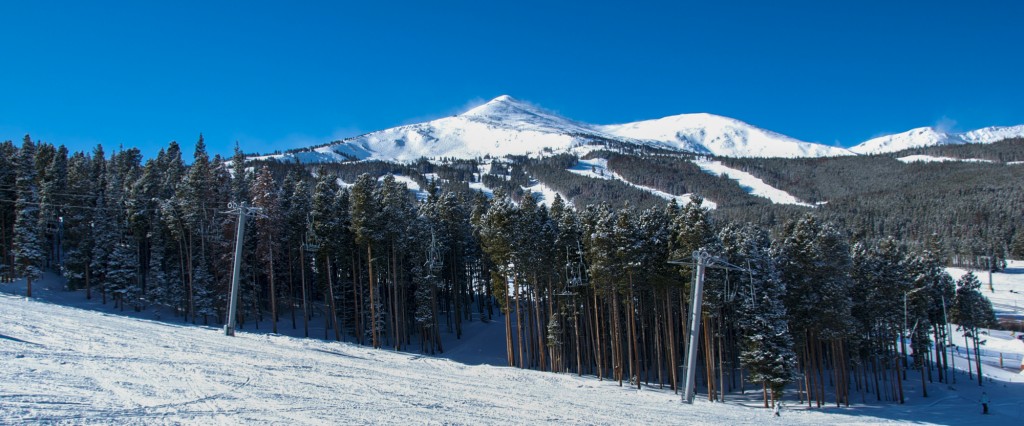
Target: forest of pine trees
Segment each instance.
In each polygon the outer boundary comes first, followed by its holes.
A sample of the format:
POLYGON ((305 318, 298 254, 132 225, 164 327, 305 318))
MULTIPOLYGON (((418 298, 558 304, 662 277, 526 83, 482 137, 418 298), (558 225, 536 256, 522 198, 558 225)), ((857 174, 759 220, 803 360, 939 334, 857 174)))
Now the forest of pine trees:
MULTIPOLYGON (((138 150, 73 152, 25 137, 21 145, 0 143, 0 268, 1 281, 37 280, 45 269, 65 276, 68 289, 127 311, 161 308, 192 324, 225 323, 237 216, 226 211, 232 201, 261 209, 246 231, 237 323, 274 331, 301 328, 305 336, 435 354, 444 352, 442 333, 459 335, 470 321, 503 321, 508 366, 592 376, 628 386, 678 389, 688 326, 692 268, 668 263, 703 249, 746 271, 709 270, 706 280, 696 383, 709 400, 724 400, 735 392, 760 392, 767 407, 782 397, 784 389, 797 390, 792 397, 809 406, 874 401, 903 401, 906 369, 920 370, 923 383, 948 382, 952 373, 945 348, 953 326, 965 329, 976 361, 981 329, 995 325, 992 309, 973 274, 955 283, 943 269, 948 258, 939 239, 909 247, 895 238, 852 238, 849 232, 813 213, 800 216, 775 229, 720 220, 696 198, 690 204, 614 208, 604 203, 573 205, 557 197, 549 208, 529 196, 498 190, 492 199, 475 192, 445 190, 425 181, 428 194, 421 202, 387 172, 346 177, 341 187, 337 168, 247 161, 238 148, 232 158, 209 157, 201 136, 189 162, 174 141, 145 162, 138 150), (309 336, 311 322, 323 323, 324 336, 309 336)), ((981 378, 979 361, 970 373, 981 378)))

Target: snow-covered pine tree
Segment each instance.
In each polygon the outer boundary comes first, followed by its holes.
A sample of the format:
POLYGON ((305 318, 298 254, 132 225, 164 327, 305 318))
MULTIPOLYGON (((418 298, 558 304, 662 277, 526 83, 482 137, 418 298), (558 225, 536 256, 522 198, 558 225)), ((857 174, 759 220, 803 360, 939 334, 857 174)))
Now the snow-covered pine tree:
POLYGON ((0 282, 8 282, 13 280, 14 269, 12 240, 13 228, 16 219, 17 211, 16 207, 17 193, 16 182, 18 170, 17 166, 18 149, 10 140, 0 142, 0 282))
MULTIPOLYGON (((494 268, 491 279, 491 293, 497 298, 502 311, 505 315, 506 347, 509 366, 515 366, 517 358, 515 354, 511 326, 512 296, 508 283, 518 281, 514 256, 516 248, 516 227, 519 211, 505 193, 496 193, 488 209, 479 220, 478 231, 482 249, 492 262, 494 268)), ((522 363, 521 356, 518 363, 522 363)))
POLYGON ((68 197, 66 192, 67 188, 67 172, 68 151, 66 147, 61 145, 54 152, 45 168, 45 172, 40 181, 40 200, 41 204, 40 217, 40 227, 47 231, 46 236, 47 257, 56 271, 62 274, 63 252, 64 245, 63 236, 63 225, 62 218, 67 212, 68 197))
POLYGON ((743 227, 728 226, 720 232, 724 253, 730 262, 744 266, 749 270, 737 276, 735 282, 737 297, 740 301, 739 324, 741 338, 739 358, 742 364, 749 372, 751 382, 763 384, 765 407, 774 406, 781 398, 784 387, 793 379, 795 372, 796 355, 793 349, 793 339, 789 329, 786 309, 783 301, 786 291, 785 283, 781 281, 770 253, 770 240, 766 231, 747 225, 743 227))
POLYGON ((379 244, 383 238, 381 227, 380 207, 378 199, 374 195, 376 181, 370 174, 363 174, 358 177, 356 181, 350 189, 350 213, 352 230, 357 244, 365 248, 368 282, 367 286, 369 317, 367 330, 369 333, 371 342, 374 349, 380 347, 378 330, 380 316, 379 309, 380 302, 375 279, 373 247, 379 244))
MULTIPOLYGON (((804 387, 820 407, 824 402, 827 367, 832 367, 832 372, 846 371, 846 361, 843 357, 843 339, 854 329, 851 318, 850 275, 851 263, 849 246, 845 237, 834 225, 823 222, 809 214, 800 219, 786 224, 779 239, 773 244, 772 253, 782 280, 788 286, 784 301, 790 319, 789 324, 804 371, 805 382, 804 387), (838 355, 826 358, 826 352, 838 355), (826 359, 836 365, 825 365, 826 359)), ((837 404, 844 401, 848 402, 846 374, 838 374, 830 379, 837 391, 837 404)))
POLYGON ((80 207, 68 209, 64 216, 64 236, 66 250, 63 270, 65 276, 68 280, 68 290, 74 290, 87 287, 89 275, 89 264, 92 253, 92 223, 94 212, 90 207, 95 206, 94 184, 91 174, 92 167, 91 158, 80 152, 76 152, 68 161, 68 186, 62 190, 75 195, 75 205, 80 207))
POLYGON ((32 283, 42 276, 42 263, 44 259, 42 232, 40 228, 40 204, 35 163, 36 151, 36 144, 26 134, 19 154, 17 168, 16 193, 17 191, 16 216, 13 232, 13 245, 12 256, 16 275, 26 278, 27 297, 32 297, 32 283))
MULTIPOLYGON (((959 329, 963 330, 965 338, 969 339, 969 343, 974 345, 973 352, 974 364, 979 386, 983 386, 982 367, 980 349, 982 329, 994 326, 996 321, 990 300, 983 296, 980 291, 981 283, 973 272, 968 272, 957 281, 956 293, 949 311, 950 321, 959 325, 959 329)), ((968 352, 972 350, 969 344, 967 348, 968 352)))
POLYGON ((269 167, 264 165, 258 171, 250 189, 253 207, 260 209, 262 214, 256 216, 252 222, 254 230, 251 234, 257 239, 256 249, 258 262, 258 275, 266 278, 267 290, 265 299, 270 308, 271 314, 272 332, 277 334, 279 317, 278 309, 281 293, 278 287, 276 273, 283 263, 279 260, 283 249, 278 237, 281 233, 277 229, 283 221, 280 200, 280 195, 273 175, 269 167))

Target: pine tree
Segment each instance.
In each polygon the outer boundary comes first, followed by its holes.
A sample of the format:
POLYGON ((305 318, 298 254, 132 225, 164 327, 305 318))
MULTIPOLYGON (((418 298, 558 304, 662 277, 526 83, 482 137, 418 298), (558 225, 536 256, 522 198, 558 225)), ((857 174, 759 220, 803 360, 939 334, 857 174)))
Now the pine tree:
POLYGON ((8 282, 13 280, 14 271, 13 250, 13 229, 17 214, 16 201, 18 197, 16 184, 18 171, 18 149, 10 140, 0 143, 0 282, 8 282))
POLYGON ((375 282, 373 258, 374 260, 373 249, 382 240, 380 212, 379 202, 374 195, 376 180, 368 174, 362 174, 356 181, 350 189, 350 213, 352 230, 357 244, 365 248, 368 283, 368 306, 370 315, 368 331, 373 348, 379 347, 378 321, 379 297, 375 282))
POLYGON ((74 290, 87 287, 90 272, 89 265, 92 254, 93 237, 92 228, 93 216, 95 212, 91 207, 95 207, 95 184, 92 178, 92 170, 93 166, 90 158, 78 151, 68 161, 68 185, 65 189, 68 193, 76 195, 75 204, 82 207, 68 210, 64 216, 65 241, 66 249, 66 260, 64 264, 64 275, 68 280, 68 290, 74 290))
MULTIPOLYGON (((821 222, 809 213, 800 220, 786 223, 780 239, 775 242, 772 251, 781 278, 788 290, 784 300, 801 362, 805 367, 805 388, 814 393, 818 408, 824 403, 824 386, 826 378, 825 352, 842 353, 842 339, 850 334, 854 328, 851 313, 852 301, 850 297, 851 280, 849 274, 851 267, 850 250, 845 236, 831 224, 821 222)), ((837 390, 837 406, 842 400, 848 404, 847 386, 844 375, 837 375, 831 379, 837 390)), ((832 357, 833 371, 846 371, 845 360, 840 357, 832 357)))
MULTIPOLYGON (((969 339, 974 347, 974 359, 979 387, 983 384, 981 369, 980 350, 982 328, 990 327, 996 324, 994 313, 990 301, 980 293, 981 282, 972 272, 968 272, 957 281, 956 293, 949 312, 950 320, 959 325, 959 329, 963 330, 965 338, 969 339)), ((972 350, 968 345, 967 350, 972 350)))
POLYGON ((280 233, 277 229, 282 220, 280 197, 273 175, 269 168, 265 165, 259 169, 251 190, 253 206, 261 210, 261 214, 256 217, 253 222, 254 231, 252 234, 256 236, 257 244, 256 250, 261 270, 267 279, 269 302, 271 313, 272 333, 278 333, 277 323, 279 319, 278 309, 279 305, 278 298, 281 294, 277 285, 276 272, 283 265, 281 261, 274 262, 280 258, 283 249, 279 240, 280 233))
POLYGON ((32 298, 32 282, 42 276, 41 266, 44 258, 43 250, 42 231, 39 225, 40 205, 35 167, 36 145, 27 134, 23 141, 18 161, 18 171, 16 187, 18 197, 16 204, 17 216, 14 224, 13 247, 13 259, 15 267, 15 273, 25 278, 27 286, 27 296, 32 298))
POLYGON ((782 302, 786 292, 785 283, 781 281, 770 254, 770 240, 766 232, 748 225, 742 228, 726 227, 721 233, 725 254, 730 262, 745 265, 748 271, 738 277, 737 291, 741 300, 740 316, 741 344, 740 361, 749 372, 751 381, 762 384, 769 393, 765 392, 765 408, 781 400, 783 388, 793 379, 795 372, 796 355, 793 349, 793 340, 789 330, 786 307, 782 302))

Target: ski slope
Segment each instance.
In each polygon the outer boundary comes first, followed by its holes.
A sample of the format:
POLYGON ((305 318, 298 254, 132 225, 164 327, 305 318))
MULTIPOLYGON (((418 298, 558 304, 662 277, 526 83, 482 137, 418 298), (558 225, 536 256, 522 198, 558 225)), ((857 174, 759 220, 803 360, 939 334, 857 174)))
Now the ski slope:
POLYGON ((943 162, 964 162, 987 163, 994 163, 990 160, 980 159, 962 159, 958 158, 924 155, 911 155, 897 158, 898 161, 909 164, 910 163, 920 163, 943 162))
MULTIPOLYGON (((983 348, 985 387, 967 377, 961 336, 956 337, 961 350, 954 358, 959 371, 956 385, 928 384, 929 398, 920 397, 920 379, 912 369, 904 383, 907 404, 879 403, 857 391, 851 395, 854 405, 849 408, 828 407, 809 409, 797 403, 790 389, 781 418, 760 407, 759 392, 729 393, 726 403, 710 403, 698 396, 693 406, 682 404, 672 391, 648 387, 638 390, 595 378, 503 367, 503 321, 467 323, 462 341, 445 334, 446 358, 364 347, 348 343, 241 331, 232 339, 217 328, 152 320, 153 312, 115 312, 111 306, 85 300, 82 293, 61 291, 61 281, 49 274, 34 286, 35 299, 24 298, 24 283, 0 284, 0 424, 376 424, 822 424, 1021 424, 1024 420, 1024 377, 1015 366, 1024 356, 1020 342, 1007 332, 991 331, 983 348), (983 390, 992 398, 992 415, 980 416, 977 400, 983 390), (999 369, 1000 353, 1006 365, 999 369)), ((1006 272, 992 276, 998 295, 1015 300, 1024 286, 1024 262, 1013 262, 1006 272)))
POLYGON ((719 161, 712 161, 706 158, 694 159, 694 163, 707 173, 717 176, 721 176, 726 175, 733 180, 748 193, 752 195, 768 199, 775 204, 787 204, 809 207, 815 206, 801 201, 794 196, 783 190, 774 187, 766 183, 761 179, 749 173, 726 166, 719 161))
MULTIPOLYGON (((1002 271, 991 273, 991 288, 990 284, 990 275, 987 271, 981 270, 972 271, 982 284, 980 292, 989 299, 997 316, 1024 320, 1024 260, 1008 260, 1006 268, 1002 271)), ((947 271, 956 281, 970 271, 962 268, 948 267, 947 271)))
MULTIPOLYGON (((596 158, 592 159, 581 159, 572 167, 568 171, 575 174, 597 179, 616 180, 630 186, 666 200, 674 200, 680 205, 688 205, 692 200, 692 194, 675 195, 650 187, 637 184, 627 180, 622 176, 608 168, 607 159, 601 158, 596 158)), ((702 205, 710 209, 716 209, 718 204, 705 198, 702 205)))
MULTIPOLYGON (((215 424, 273 423, 298 424, 655 424, 704 423, 753 424, 774 421, 769 410, 697 401, 694 406, 681 404, 672 391, 620 388, 616 383, 575 376, 484 365, 471 366, 448 360, 385 350, 376 350, 345 343, 241 332, 231 339, 215 328, 170 324, 60 306, 0 293, 0 424, 40 423, 215 424)), ((886 419, 838 412, 795 409, 785 413, 786 424, 879 423, 886 419)))

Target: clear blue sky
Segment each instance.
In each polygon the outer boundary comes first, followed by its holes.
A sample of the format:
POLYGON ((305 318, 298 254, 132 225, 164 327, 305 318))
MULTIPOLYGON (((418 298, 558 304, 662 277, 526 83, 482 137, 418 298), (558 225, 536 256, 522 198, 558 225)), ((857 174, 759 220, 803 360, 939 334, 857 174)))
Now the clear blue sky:
POLYGON ((180 1, 68 2, 3 0, 0 4, 0 138, 19 141, 24 134, 80 151, 101 142, 107 148, 139 146, 148 157, 174 139, 190 152, 201 131, 213 153, 229 154, 236 140, 248 152, 292 148, 456 113, 484 100, 506 93, 585 122, 610 124, 691 112, 708 112, 729 116, 804 140, 848 146, 878 135, 938 124, 964 130, 990 125, 1024 124, 1024 1, 817 1, 682 2, 526 1, 344 2, 180 1))

